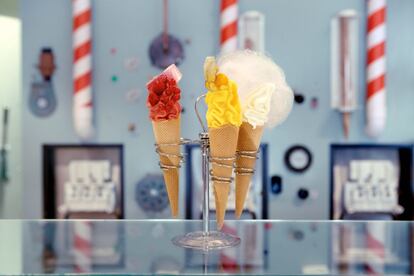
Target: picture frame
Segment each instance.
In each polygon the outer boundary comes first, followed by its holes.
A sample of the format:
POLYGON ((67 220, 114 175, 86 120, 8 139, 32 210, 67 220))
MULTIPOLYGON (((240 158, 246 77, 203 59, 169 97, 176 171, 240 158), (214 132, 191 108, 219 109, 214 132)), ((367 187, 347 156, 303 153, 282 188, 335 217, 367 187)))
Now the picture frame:
POLYGON ((119 144, 85 144, 81 145, 73 144, 48 144, 43 146, 43 218, 48 219, 120 219, 124 218, 124 203, 123 188, 124 184, 123 159, 123 145, 119 144))
POLYGON ((412 204, 413 196, 414 178, 412 169, 413 165, 413 145, 409 144, 332 144, 330 150, 330 219, 368 220, 372 219, 391 220, 412 220, 414 211, 412 204))

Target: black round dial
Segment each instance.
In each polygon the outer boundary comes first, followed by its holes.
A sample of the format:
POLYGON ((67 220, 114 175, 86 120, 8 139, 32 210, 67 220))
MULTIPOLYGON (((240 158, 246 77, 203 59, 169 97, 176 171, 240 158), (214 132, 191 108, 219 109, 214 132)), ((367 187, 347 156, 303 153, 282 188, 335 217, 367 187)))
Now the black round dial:
POLYGON ((309 149, 302 145, 296 145, 291 147, 286 151, 284 159, 285 159, 285 163, 289 170, 293 171, 294 172, 301 173, 305 171, 311 166, 312 162, 312 155, 309 149))

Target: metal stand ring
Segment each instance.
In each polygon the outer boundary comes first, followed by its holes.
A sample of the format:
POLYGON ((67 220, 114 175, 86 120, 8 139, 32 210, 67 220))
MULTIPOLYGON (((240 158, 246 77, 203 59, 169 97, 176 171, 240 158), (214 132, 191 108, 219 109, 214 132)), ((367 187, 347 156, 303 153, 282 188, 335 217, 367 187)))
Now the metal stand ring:
POLYGON ((228 183, 228 184, 232 183, 233 179, 232 177, 225 177, 215 176, 211 175, 212 171, 210 171, 211 179, 213 181, 217 182, 228 183))
POLYGON ((177 169, 181 168, 181 165, 184 161, 184 154, 180 153, 179 154, 162 152, 161 147, 168 147, 179 146, 184 144, 188 144, 192 142, 190 139, 182 138, 179 139, 181 140, 177 143, 155 143, 155 149, 156 153, 162 156, 170 158, 177 158, 179 159, 179 163, 178 165, 174 165, 162 164, 161 161, 158 163, 160 168, 163 170, 168 170, 177 169))
MULTIPOLYGON (((255 151, 237 151, 236 154, 237 157, 245 158, 250 159, 258 159, 258 156, 259 150, 255 151)), ((255 169, 248 168, 242 167, 236 167, 235 169, 235 173, 239 175, 253 175, 255 171, 255 169)))

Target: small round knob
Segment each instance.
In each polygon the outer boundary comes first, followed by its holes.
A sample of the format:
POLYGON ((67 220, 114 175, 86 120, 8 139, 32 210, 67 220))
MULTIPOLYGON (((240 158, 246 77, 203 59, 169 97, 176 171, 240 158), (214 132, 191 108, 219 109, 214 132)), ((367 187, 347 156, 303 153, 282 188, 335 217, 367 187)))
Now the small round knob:
POLYGON ((305 99, 304 95, 300 94, 296 94, 296 92, 294 96, 294 100, 297 104, 301 104, 304 103, 305 99))
POLYGON ((304 188, 300 188, 298 191, 297 196, 302 200, 304 200, 308 198, 309 196, 309 192, 308 190, 304 188))

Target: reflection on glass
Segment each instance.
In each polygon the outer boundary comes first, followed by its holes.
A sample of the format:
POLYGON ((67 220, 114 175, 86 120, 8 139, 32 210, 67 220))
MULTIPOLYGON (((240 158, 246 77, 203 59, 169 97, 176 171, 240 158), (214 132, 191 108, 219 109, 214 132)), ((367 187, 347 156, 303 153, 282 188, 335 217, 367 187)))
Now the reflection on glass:
MULTIPOLYGON (((0 221, 0 228, 13 230, 3 225, 14 223, 19 224, 23 230, 23 265, 22 272, 28 274, 42 274, 49 273, 58 275, 79 271, 77 266, 84 265, 90 271, 85 273, 101 274, 106 273, 119 275, 168 274, 210 274, 219 273, 261 275, 300 275, 304 274, 323 275, 342 275, 376 273, 380 275, 412 275, 411 239, 414 222, 356 221, 322 221, 318 222, 298 221, 268 221, 254 220, 231 221, 241 239, 240 247, 210 252, 206 255, 199 251, 185 249, 172 245, 171 238, 186 232, 190 229, 201 229, 202 221, 159 220, 149 221, 81 221, 67 220, 42 222, 34 221, 0 221), (78 244, 91 251, 89 257, 80 262, 75 256, 76 247, 75 230, 77 223, 90 223, 90 245, 78 244)), ((5 256, 9 249, 0 245, 0 255, 5 256)), ((0 270, 1 275, 12 274, 2 266, 0 270)))
POLYGON ((409 273, 411 265, 410 260, 410 254, 411 248, 409 242, 402 242, 410 240, 410 228, 409 224, 394 224, 378 221, 374 222, 363 222, 341 223, 333 227, 333 255, 333 266, 339 274, 372 274, 376 275, 391 274, 402 274, 409 273))
MULTIPOLYGON (((31 273, 30 271, 39 271, 36 273, 85 273, 99 271, 110 271, 113 269, 119 270, 124 268, 124 242, 123 224, 98 222, 94 222, 83 220, 76 221, 40 222, 35 222, 25 225, 31 234, 38 233, 24 240, 28 242, 25 248, 33 248, 34 250, 26 253, 24 260, 24 271, 31 273), (41 259, 41 264, 36 261, 41 259)), ((0 275, 2 272, 0 267, 0 275)))

